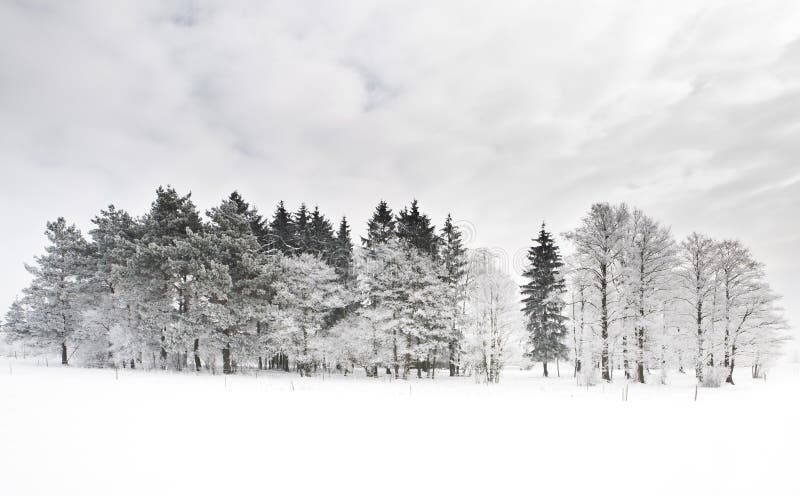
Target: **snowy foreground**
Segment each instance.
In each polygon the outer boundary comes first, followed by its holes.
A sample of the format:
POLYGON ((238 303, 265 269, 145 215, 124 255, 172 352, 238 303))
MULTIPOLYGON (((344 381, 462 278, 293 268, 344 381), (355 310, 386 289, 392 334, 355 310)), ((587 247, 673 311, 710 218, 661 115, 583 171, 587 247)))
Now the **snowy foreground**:
POLYGON ((800 495, 797 451, 800 444, 800 365, 786 365, 770 370, 767 381, 750 379, 744 369, 739 372, 737 386, 701 390, 695 403, 692 377, 674 375, 670 386, 630 384, 627 403, 622 401, 622 382, 587 389, 577 387, 572 378, 540 379, 538 372, 507 371, 498 386, 477 385, 469 378, 414 379, 409 381, 333 376, 306 378, 274 372, 229 377, 125 370, 91 370, 38 365, 33 360, 0 359, 0 495, 95 494, 342 494, 663 494, 667 495, 718 494, 800 495))

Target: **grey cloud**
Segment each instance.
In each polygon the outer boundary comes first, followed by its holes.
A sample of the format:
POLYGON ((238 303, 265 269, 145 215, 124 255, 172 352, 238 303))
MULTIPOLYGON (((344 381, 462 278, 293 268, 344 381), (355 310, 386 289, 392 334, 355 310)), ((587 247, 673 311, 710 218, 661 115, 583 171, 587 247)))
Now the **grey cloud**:
POLYGON ((784 274, 797 274, 792 218, 800 214, 797 191, 800 68, 800 6, 791 1, 739 2, 644 2, 620 0, 591 6, 558 2, 503 2, 489 9, 482 2, 368 1, 124 1, 0 2, 0 201, 2 229, 15 240, 0 261, 8 280, 0 288, 0 306, 8 303, 28 279, 21 265, 41 249, 43 222, 62 214, 88 228, 88 219, 110 201, 139 214, 148 207, 155 186, 165 182, 193 192, 197 203, 208 207, 235 188, 268 213, 277 200, 314 202, 331 215, 348 214, 359 231, 380 197, 399 207, 416 197, 439 225, 447 211, 475 225, 475 245, 501 246, 511 254, 527 244, 544 218, 556 233, 571 228, 594 200, 623 201, 639 205, 675 228, 677 236, 698 228, 716 236, 739 235, 769 266, 781 268, 775 280, 795 321, 800 317, 800 293, 784 274))

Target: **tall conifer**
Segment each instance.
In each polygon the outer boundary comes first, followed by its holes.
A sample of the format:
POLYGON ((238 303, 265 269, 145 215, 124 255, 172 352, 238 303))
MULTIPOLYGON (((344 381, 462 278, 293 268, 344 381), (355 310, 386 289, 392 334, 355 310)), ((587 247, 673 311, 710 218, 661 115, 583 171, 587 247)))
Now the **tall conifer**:
POLYGON ((563 316, 565 283, 560 270, 563 265, 558 247, 543 223, 538 238, 534 240, 536 245, 530 248, 528 255, 529 267, 522 275, 530 281, 522 286, 523 301, 530 346, 527 356, 532 360, 542 362, 544 377, 548 376, 547 364, 550 360, 567 359, 568 349, 564 342, 566 335, 565 317, 563 316))

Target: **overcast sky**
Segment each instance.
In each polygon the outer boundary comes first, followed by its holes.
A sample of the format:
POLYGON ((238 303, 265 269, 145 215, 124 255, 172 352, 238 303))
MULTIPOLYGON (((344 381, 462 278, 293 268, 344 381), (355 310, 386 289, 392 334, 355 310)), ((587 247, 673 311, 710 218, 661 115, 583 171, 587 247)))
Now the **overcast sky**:
POLYGON ((472 245, 503 249, 514 262, 544 219, 557 234, 574 227, 593 201, 623 201, 636 205, 672 227, 678 238, 696 229, 717 238, 740 237, 767 266, 770 282, 782 294, 792 322, 800 320, 800 233, 800 1, 662 1, 363 1, 72 1, 0 0, 0 228, 2 232, 0 303, 4 309, 29 279, 22 265, 42 250, 44 223, 60 215, 88 230, 90 217, 110 202, 139 215, 147 209, 158 185, 169 183, 207 209, 235 188, 266 213, 282 198, 294 209, 302 201, 318 205, 330 217, 350 216, 357 237, 379 198, 398 208, 415 198, 439 226, 448 210, 468 231, 472 245))

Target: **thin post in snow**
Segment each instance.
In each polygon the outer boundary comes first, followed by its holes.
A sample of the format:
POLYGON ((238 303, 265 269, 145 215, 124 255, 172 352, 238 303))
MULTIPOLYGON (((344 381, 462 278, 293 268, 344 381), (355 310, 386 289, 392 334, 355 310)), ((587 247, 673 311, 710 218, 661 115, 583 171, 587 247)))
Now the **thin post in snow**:
POLYGON ((115 372, 115 380, 118 380, 118 368, 115 364, 114 368, 115 372))
POLYGON ((695 388, 694 395, 694 399, 695 403, 697 401, 698 391, 698 386, 696 383, 695 388))

